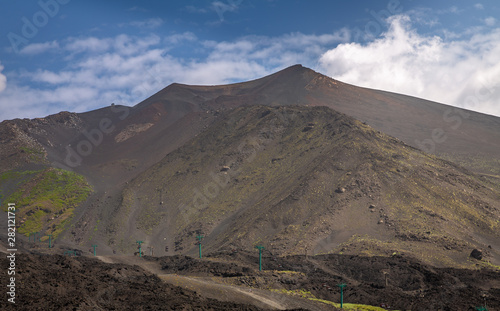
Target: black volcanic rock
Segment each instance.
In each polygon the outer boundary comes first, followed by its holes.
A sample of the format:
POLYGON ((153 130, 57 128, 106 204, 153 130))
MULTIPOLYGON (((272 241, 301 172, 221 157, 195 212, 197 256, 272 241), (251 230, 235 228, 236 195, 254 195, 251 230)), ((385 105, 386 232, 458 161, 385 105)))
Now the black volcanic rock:
POLYGON ((470 257, 471 257, 477 260, 482 260, 483 256, 483 255, 482 251, 481 251, 477 249, 473 249, 470 255, 470 257))

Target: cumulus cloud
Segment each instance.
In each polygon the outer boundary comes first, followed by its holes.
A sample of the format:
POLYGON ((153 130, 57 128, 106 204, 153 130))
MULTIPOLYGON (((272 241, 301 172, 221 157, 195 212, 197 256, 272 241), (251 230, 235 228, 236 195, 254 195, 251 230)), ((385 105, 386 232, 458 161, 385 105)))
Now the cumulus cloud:
POLYGON ((497 104, 500 98, 500 29, 474 34, 465 39, 445 40, 437 36, 427 36, 418 34, 412 26, 410 18, 404 15, 398 15, 389 19, 390 27, 381 37, 367 44, 349 43, 341 44, 323 54, 320 59, 321 70, 336 79, 356 85, 402 93, 500 116, 500 108, 497 104))

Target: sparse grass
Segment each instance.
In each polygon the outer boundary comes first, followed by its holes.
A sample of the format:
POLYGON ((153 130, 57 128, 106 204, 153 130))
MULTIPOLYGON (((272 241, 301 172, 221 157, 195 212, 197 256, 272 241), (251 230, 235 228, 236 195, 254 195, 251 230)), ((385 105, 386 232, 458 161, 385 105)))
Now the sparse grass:
POLYGON ((28 155, 30 160, 35 163, 40 163, 44 162, 44 154, 43 150, 32 148, 22 146, 21 148, 20 146, 20 150, 28 155))
MULTIPOLYGON (((290 290, 284 289, 270 289, 271 292, 275 292, 284 294, 292 296, 297 296, 313 301, 315 301, 331 305, 337 308, 340 308, 340 303, 336 303, 331 301, 316 298, 311 292, 303 289, 290 290)), ((343 305, 343 309, 355 311, 385 311, 386 309, 379 307, 367 305, 358 304, 344 303, 343 305)))
POLYGON ((26 147, 20 147, 20 151, 21 150, 26 153, 31 154, 42 154, 44 153, 40 150, 32 148, 26 147))
MULTIPOLYGON (((366 305, 358 304, 344 303, 343 305, 343 309, 347 310, 358 311, 385 311, 386 309, 379 307, 366 305)), ((309 300, 321 302, 326 304, 331 305, 337 308, 340 308, 340 303, 335 303, 330 301, 314 298, 309 298, 309 300)))
POLYGON ((308 299, 315 299, 315 296, 309 291, 302 289, 291 290, 283 289, 270 289, 270 291, 289 295, 293 296, 297 296, 308 299))
POLYGON ((440 153, 438 156, 442 158, 461 165, 467 167, 471 168, 475 171, 487 174, 491 174, 493 176, 500 176, 500 158, 489 155, 481 155, 461 154, 453 153, 455 154, 440 153))
POLYGON ((8 171, 1 174, 0 175, 0 184, 6 182, 10 181, 14 181, 18 183, 22 182, 22 179, 38 173, 40 171, 29 170, 25 170, 27 171, 8 171))
POLYGON ((500 273, 500 267, 499 265, 495 265, 488 261, 483 260, 479 261, 475 260, 472 261, 471 259, 471 264, 477 265, 481 268, 485 268, 499 271, 500 273))

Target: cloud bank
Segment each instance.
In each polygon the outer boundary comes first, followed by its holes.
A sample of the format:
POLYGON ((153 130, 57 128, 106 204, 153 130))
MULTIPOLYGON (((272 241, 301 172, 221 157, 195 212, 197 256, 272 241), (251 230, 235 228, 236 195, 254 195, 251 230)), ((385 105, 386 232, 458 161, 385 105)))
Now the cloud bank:
POLYGON ((445 41, 441 37, 420 35, 412 28, 411 19, 404 14, 389 18, 389 30, 368 44, 348 43, 341 44, 320 56, 320 70, 338 80, 360 86, 397 92, 486 113, 500 116, 500 36, 500 28, 474 34, 465 38, 457 35, 455 39, 445 41))

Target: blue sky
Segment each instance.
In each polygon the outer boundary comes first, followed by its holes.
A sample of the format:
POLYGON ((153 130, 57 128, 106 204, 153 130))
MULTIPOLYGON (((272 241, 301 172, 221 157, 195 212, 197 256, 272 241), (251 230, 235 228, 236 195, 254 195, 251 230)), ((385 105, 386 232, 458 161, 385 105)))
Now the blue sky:
POLYGON ((349 1, 248 0, 123 1, 61 0, 18 1, 0 0, 0 119, 43 117, 63 110, 82 112, 113 104, 134 105, 173 82, 210 85, 238 82, 258 78, 298 63, 339 80, 357 85, 407 94, 490 114, 500 116, 500 5, 494 0, 464 1, 393 0, 349 1))

